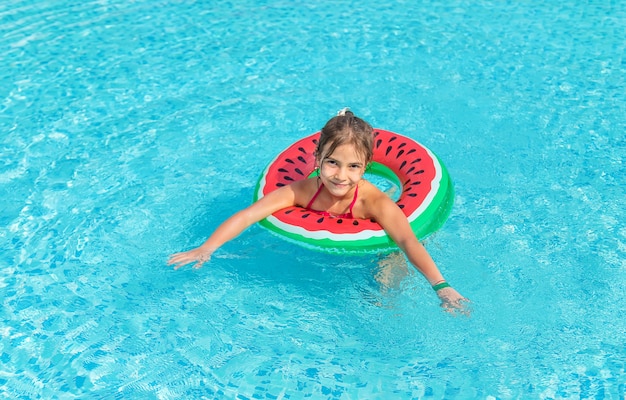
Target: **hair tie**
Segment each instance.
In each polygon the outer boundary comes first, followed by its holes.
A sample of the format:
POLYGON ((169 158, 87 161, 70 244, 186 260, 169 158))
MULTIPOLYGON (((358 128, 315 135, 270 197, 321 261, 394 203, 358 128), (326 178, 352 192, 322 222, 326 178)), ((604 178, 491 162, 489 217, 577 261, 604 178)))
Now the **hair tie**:
POLYGON ((349 107, 346 107, 338 111, 337 116, 345 116, 348 111, 349 113, 350 109, 349 107))

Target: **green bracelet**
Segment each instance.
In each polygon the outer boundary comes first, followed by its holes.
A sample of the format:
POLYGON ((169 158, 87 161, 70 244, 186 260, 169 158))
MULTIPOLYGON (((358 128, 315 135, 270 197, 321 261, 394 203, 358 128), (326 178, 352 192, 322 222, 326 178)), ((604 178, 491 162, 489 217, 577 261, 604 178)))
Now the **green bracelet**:
POLYGON ((436 292, 442 289, 447 287, 451 287, 450 284, 444 281, 444 282, 437 284, 433 286, 432 287, 435 292, 436 292))

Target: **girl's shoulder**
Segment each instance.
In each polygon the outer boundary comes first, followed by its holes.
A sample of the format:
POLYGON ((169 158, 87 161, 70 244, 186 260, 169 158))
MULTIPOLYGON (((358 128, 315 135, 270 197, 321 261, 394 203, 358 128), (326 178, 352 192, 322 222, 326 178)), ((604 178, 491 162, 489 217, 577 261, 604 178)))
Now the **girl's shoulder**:
POLYGON ((318 183, 316 177, 312 177, 305 179, 299 180, 294 182, 289 185, 292 189, 295 195, 296 205, 305 206, 308 202, 314 195, 318 188, 318 183))
POLYGON ((359 213, 361 218, 370 218, 375 216, 379 210, 382 203, 390 202, 393 203, 389 196, 380 190, 377 186, 366 180, 362 179, 359 184, 358 201, 360 213, 359 213))
POLYGON ((309 191, 313 190, 313 191, 317 190, 318 186, 319 186, 317 177, 309 177, 311 178, 307 178, 299 180, 298 180, 290 184, 290 185, 294 190, 299 191, 309 191))

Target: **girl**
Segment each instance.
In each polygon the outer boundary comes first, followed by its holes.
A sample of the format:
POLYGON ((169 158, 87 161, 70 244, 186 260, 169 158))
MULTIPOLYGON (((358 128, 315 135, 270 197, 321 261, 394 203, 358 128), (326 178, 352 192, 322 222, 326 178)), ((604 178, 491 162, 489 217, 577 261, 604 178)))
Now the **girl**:
POLYGON ((371 219, 376 220, 404 253, 408 259, 430 283, 442 302, 442 306, 448 310, 464 308, 463 302, 467 300, 448 284, 427 251, 415 236, 404 214, 394 201, 372 184, 362 178, 373 155, 373 129, 367 122, 355 116, 348 109, 344 109, 335 117, 329 120, 322 129, 316 152, 316 166, 319 170, 319 176, 301 180, 279 188, 263 197, 247 208, 236 213, 219 226, 211 236, 200 247, 184 252, 173 254, 167 263, 177 269, 187 264, 195 262, 194 268, 200 268, 204 262, 208 261, 214 251, 226 242, 234 238, 251 225, 286 207, 297 205, 328 217, 371 219))

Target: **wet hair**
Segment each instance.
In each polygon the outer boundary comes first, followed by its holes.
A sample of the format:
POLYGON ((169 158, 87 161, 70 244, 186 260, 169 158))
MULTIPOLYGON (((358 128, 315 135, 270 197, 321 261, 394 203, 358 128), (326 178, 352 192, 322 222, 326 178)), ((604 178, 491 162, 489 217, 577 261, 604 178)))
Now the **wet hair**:
POLYGON ((360 118, 355 116, 349 109, 345 108, 338 113, 338 115, 330 119, 321 130, 320 138, 316 150, 316 158, 321 161, 322 152, 328 144, 327 156, 331 155, 337 147, 346 144, 350 144, 354 146, 357 153, 363 157, 366 165, 371 161, 373 154, 373 129, 370 124, 360 118))

